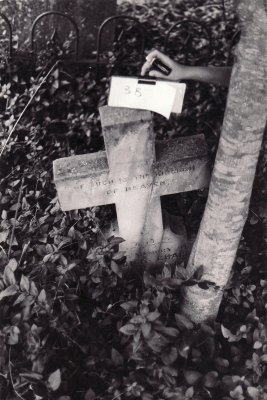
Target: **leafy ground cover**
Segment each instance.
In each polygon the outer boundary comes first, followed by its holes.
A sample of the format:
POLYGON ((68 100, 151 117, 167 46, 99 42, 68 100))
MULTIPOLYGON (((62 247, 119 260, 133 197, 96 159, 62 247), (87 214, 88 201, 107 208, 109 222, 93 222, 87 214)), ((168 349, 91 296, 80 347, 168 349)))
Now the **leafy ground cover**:
MULTIPOLYGON (((224 292, 224 297, 217 321, 213 326, 196 325, 177 312, 181 286, 197 284, 204 290, 214 283, 202 281, 201 267, 193 277, 188 276, 182 264, 172 271, 167 264, 157 277, 131 270, 119 248, 120 238, 105 239, 102 233, 115 213, 112 206, 62 212, 57 198, 52 173, 52 161, 57 158, 96 151, 104 147, 97 107, 105 104, 110 74, 119 71, 117 66, 102 71, 98 81, 93 69, 68 67, 60 62, 53 70, 22 117, 1 158, 0 204, 1 209, 0 254, 0 399, 108 400, 129 398, 182 400, 187 399, 249 399, 266 400, 267 327, 266 312, 267 285, 266 266, 266 138, 263 143, 248 216, 231 278, 224 292)), ((230 49, 230 40, 238 27, 233 10, 229 5, 224 14, 220 3, 210 4, 194 0, 174 6, 168 2, 154 2, 152 7, 130 5, 126 2, 120 5, 120 12, 138 17, 149 33, 146 44, 147 52, 152 47, 162 48, 164 33, 178 18, 195 18, 205 21, 212 32, 213 48, 209 63, 216 65, 227 65, 230 49)), ((204 132, 213 156, 216 150, 226 99, 226 90, 192 82, 188 89, 183 114, 167 122, 155 114, 155 129, 158 139, 204 132)), ((1 145, 5 143, 16 121, 39 83, 53 65, 59 50, 57 44, 49 43, 47 51, 38 55, 35 65, 19 61, 6 62, 3 52, 0 101, 1 145)), ((197 232, 208 191, 202 190, 165 198, 162 205, 183 217, 188 232, 197 232)), ((200 32, 195 36, 187 62, 194 63, 203 62, 202 48, 208 44, 200 32), (192 52, 199 46, 200 52, 192 52)), ((112 52, 106 55, 112 61, 130 53, 117 44, 112 52)), ((178 40, 172 39, 169 55, 182 54, 178 40)), ((139 39, 133 37, 129 46, 137 58, 139 39)), ((177 36, 184 40, 183 29, 177 36)), ((129 68, 125 73, 139 73, 129 68)), ((117 29, 117 40, 121 32, 117 29)))

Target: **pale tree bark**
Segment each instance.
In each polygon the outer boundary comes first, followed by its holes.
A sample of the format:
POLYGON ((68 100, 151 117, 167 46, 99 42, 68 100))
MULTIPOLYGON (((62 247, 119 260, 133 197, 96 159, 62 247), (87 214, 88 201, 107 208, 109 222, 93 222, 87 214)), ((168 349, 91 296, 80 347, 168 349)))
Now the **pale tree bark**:
POLYGON ((196 286, 186 288, 183 293, 181 304, 181 312, 195 322, 210 322, 215 320, 221 300, 224 286, 227 282, 233 264, 243 228, 247 215, 254 176, 266 121, 267 111, 267 29, 266 0, 236 0, 236 8, 239 18, 241 30, 241 38, 235 52, 236 58, 232 73, 223 126, 210 186, 209 196, 197 238, 190 256, 187 268, 191 273, 203 264, 204 270, 203 280, 214 281, 221 289, 217 291, 210 289, 206 291, 196 286))

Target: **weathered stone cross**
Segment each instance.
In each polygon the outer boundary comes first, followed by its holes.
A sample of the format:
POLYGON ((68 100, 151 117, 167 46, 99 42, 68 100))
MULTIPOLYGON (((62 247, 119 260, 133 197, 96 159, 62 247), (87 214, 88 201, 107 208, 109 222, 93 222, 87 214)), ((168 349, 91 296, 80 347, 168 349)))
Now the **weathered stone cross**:
POLYGON ((63 211, 115 203, 120 235, 126 241, 120 245, 120 250, 125 250, 128 261, 137 266, 142 265, 146 270, 164 263, 170 258, 179 258, 174 247, 178 248, 178 243, 168 246, 168 239, 164 241, 164 234, 160 196, 208 187, 210 178, 210 171, 207 153, 207 145, 203 135, 199 135, 163 141, 155 144, 150 111, 146 111, 124 108, 105 107, 100 108, 100 112, 106 150, 94 153, 59 159, 54 162, 54 178, 61 206, 63 211), (166 259, 162 256, 165 251, 170 255, 166 259))

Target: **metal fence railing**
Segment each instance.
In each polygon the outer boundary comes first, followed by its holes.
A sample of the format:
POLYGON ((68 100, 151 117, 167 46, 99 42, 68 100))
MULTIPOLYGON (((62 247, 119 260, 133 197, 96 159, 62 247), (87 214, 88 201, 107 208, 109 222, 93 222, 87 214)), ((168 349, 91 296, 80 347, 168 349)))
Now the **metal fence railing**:
MULTIPOLYGON (((104 21, 98 30, 96 45, 95 58, 79 58, 79 49, 80 33, 77 24, 73 18, 69 15, 54 11, 49 11, 41 14, 36 18, 31 27, 30 36, 30 59, 34 60, 37 55, 35 48, 35 36, 38 24, 41 20, 51 15, 57 15, 66 19, 71 23, 74 28, 75 34, 75 47, 74 54, 69 58, 64 58, 64 63, 79 64, 87 64, 96 68, 97 74, 98 76, 99 68, 102 65, 116 64, 116 60, 111 62, 109 59, 101 58, 101 47, 103 32, 107 25, 119 20, 130 21, 138 30, 141 36, 140 57, 140 61, 132 61, 132 62, 120 60, 121 66, 135 66, 133 67, 141 66, 144 61, 143 58, 145 47, 145 38, 149 36, 145 28, 136 17, 125 15, 118 15, 110 17, 104 21)), ((207 49, 203 58, 203 63, 207 66, 210 57, 212 46, 212 39, 210 31, 204 22, 187 18, 186 20, 181 20, 173 24, 169 29, 166 34, 164 42, 164 52, 166 52, 171 38, 175 37, 175 32, 178 33, 179 29, 189 24, 199 26, 202 30, 206 37, 207 43, 207 49)), ((7 25, 9 33, 8 57, 12 60, 18 58, 25 59, 25 57, 18 55, 14 55, 12 49, 12 26, 5 14, 0 12, 0 18, 4 19, 7 25)), ((182 45, 185 50, 187 50, 187 45, 192 34, 190 32, 182 45)), ((230 59, 230 51, 229 53, 228 62, 230 59)), ((232 43, 236 37, 235 33, 232 43)))

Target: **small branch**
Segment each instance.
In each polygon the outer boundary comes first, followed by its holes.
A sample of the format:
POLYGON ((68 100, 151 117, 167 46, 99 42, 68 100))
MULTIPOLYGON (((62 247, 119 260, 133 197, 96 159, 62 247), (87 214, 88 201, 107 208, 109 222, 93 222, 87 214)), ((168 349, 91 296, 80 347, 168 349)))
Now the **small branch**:
POLYGON ((53 321, 61 328, 61 332, 63 335, 77 346, 79 347, 79 349, 83 351, 81 346, 74 340, 69 336, 67 334, 65 331, 65 329, 51 313, 47 310, 43 304, 38 301, 35 302, 42 307, 53 321))
POLYGON ((253 213, 259 220, 259 221, 263 223, 263 222, 259 216, 253 211, 250 209, 248 210, 253 213))
POLYGON ((3 153, 12 134, 15 130, 20 120, 24 114, 26 110, 37 93, 42 85, 46 80, 49 76, 50 74, 57 65, 61 60, 58 60, 52 67, 46 75, 42 80, 40 84, 37 87, 35 91, 31 97, 21 113, 18 118, 10 132, 8 137, 5 142, 0 153, 0 158, 3 153))
POLYGON ((15 386, 13 380, 11 368, 11 363, 10 359, 11 351, 11 346, 9 346, 9 371, 11 383, 14 391, 17 396, 23 400, 26 400, 16 391, 15 386))

